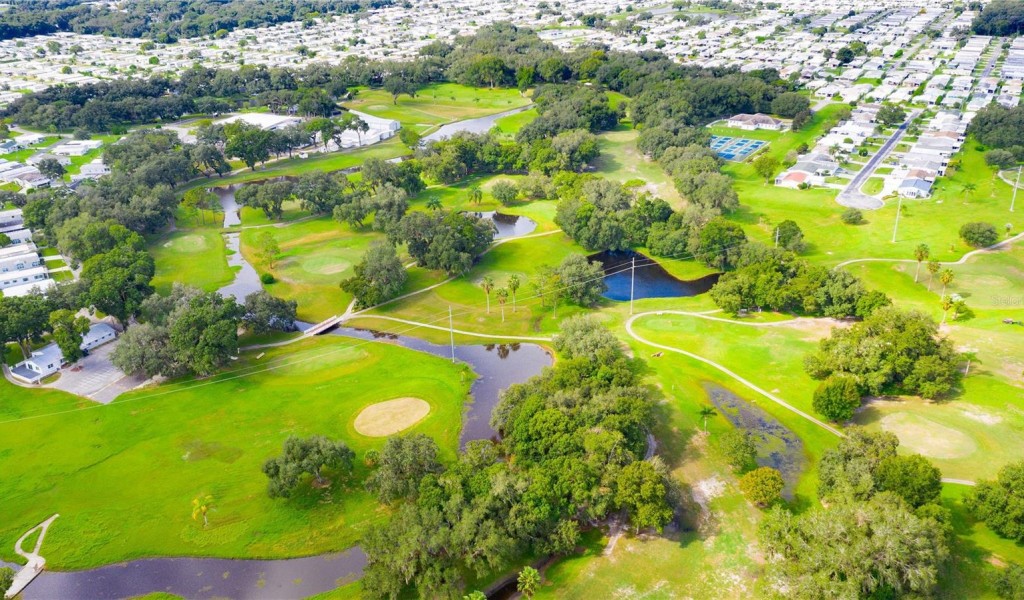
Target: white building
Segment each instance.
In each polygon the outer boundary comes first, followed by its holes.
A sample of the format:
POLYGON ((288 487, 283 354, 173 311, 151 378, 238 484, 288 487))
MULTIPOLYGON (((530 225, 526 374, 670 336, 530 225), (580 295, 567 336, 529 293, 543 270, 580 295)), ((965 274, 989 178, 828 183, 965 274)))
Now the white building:
MULTIPOLYGON (((51 343, 32 352, 31 356, 11 369, 11 374, 15 377, 28 383, 37 383, 45 377, 58 371, 65 364, 63 354, 56 344, 51 343)), ((83 337, 80 347, 86 354, 93 349, 116 339, 118 333, 108 323, 94 323, 83 337)))

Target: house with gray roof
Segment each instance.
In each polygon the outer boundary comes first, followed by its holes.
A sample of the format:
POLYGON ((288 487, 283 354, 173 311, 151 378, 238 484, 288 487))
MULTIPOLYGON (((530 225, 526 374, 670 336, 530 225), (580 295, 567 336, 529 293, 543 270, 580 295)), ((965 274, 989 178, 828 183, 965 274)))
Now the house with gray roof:
MULTIPOLYGON (((11 374, 18 379, 33 384, 58 371, 65 363, 62 352, 56 344, 52 343, 33 351, 30 357, 11 368, 11 374)), ((93 324, 83 338, 80 348, 86 353, 117 338, 117 332, 113 327, 106 323, 101 322, 93 324)))

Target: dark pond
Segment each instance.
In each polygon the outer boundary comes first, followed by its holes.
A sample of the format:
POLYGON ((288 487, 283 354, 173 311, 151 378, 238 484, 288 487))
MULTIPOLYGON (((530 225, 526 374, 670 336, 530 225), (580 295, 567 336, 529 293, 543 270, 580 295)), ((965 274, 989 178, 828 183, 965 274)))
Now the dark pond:
MULTIPOLYGON (((251 600, 300 598, 322 593, 359 578, 366 563, 366 556, 358 546, 344 552, 304 558, 276 560, 240 560, 201 558, 161 558, 137 560, 80 572, 44 572, 22 592, 26 600, 61 600, 70 599, 111 600, 164 591, 191 599, 224 598, 251 600)), ((474 400, 468 407, 460 441, 461 446, 472 440, 493 438, 496 434, 489 424, 490 414, 498 401, 500 391, 513 384, 525 381, 553 363, 551 357, 542 347, 532 344, 455 345, 455 358, 470 365, 478 376, 470 389, 474 400)), ((414 338, 352 328, 336 328, 330 334, 393 344, 451 359, 451 348, 414 338)), ((309 327, 309 323, 299 323, 300 330, 309 327)))
POLYGON ((231 598, 241 600, 274 600, 305 597, 323 592, 359 578, 366 563, 366 555, 357 547, 341 553, 286 560, 240 560, 197 558, 168 558, 146 559, 111 565, 83 572, 58 572, 44 571, 20 595, 27 600, 68 600, 72 599, 109 600, 141 596, 153 592, 165 592, 192 599, 231 598))
POLYGON ((724 417, 734 426, 748 431, 753 435, 758 453, 757 462, 759 466, 771 467, 780 471, 785 482, 783 497, 792 501, 795 487, 805 465, 805 456, 800 438, 765 411, 741 398, 727 389, 715 384, 705 383, 704 388, 711 401, 724 417))
POLYGON ((630 301, 631 283, 633 288, 633 299, 695 296, 707 292, 718 280, 720 274, 713 274, 697 279, 688 281, 680 280, 669 273, 654 259, 633 251, 605 251, 587 257, 592 261, 601 261, 606 275, 604 280, 608 288, 602 296, 617 301, 630 301), (631 267, 635 257, 635 271, 631 267))
POLYGON ((495 225, 497 232, 494 239, 500 239, 525 235, 533 232, 537 228, 537 223, 528 217, 522 216, 505 214, 495 211, 474 212, 470 211, 469 213, 482 219, 489 220, 495 225))

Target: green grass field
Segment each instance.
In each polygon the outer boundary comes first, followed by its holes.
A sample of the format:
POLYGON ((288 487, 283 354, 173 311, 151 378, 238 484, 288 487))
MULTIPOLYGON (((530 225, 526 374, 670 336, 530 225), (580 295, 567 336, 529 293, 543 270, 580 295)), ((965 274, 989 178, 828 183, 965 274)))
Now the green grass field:
POLYGON ((177 189, 181 193, 197 187, 221 186, 251 181, 255 181, 287 175, 297 176, 307 172, 322 171, 328 172, 341 170, 360 165, 368 158, 388 159, 409 154, 409 150, 396 137, 368 147, 325 154, 314 154, 305 160, 298 157, 271 162, 264 166, 258 166, 255 171, 248 169, 223 177, 206 177, 198 178, 177 189))
POLYGON ((636 147, 635 143, 639 132, 621 125, 617 130, 600 134, 601 146, 601 154, 593 165, 598 174, 616 181, 625 182, 634 179, 640 179, 647 182, 647 189, 654 195, 665 200, 677 208, 682 207, 682 200, 672 182, 659 165, 642 154, 636 147))
POLYGON ((268 351, 261 359, 246 355, 227 372, 205 381, 187 381, 131 393, 104 407, 55 391, 27 390, 0 380, 0 468, 5 473, 0 486, 5 518, 0 523, 0 557, 13 561, 13 543, 23 532, 57 511, 62 516, 46 538, 44 553, 51 569, 79 569, 147 556, 288 557, 340 550, 355 544, 369 523, 387 517, 360 484, 367 472, 360 460, 351 482, 337 482, 325 493, 306 487, 291 499, 270 499, 265 492, 266 480, 260 469, 266 459, 277 454, 286 436, 320 434, 345 441, 359 455, 384 443, 382 438, 365 438, 353 430, 353 418, 366 405, 397 397, 419 397, 431 404, 431 414, 409 431, 423 432, 436 439, 446 460, 455 456, 464 401, 472 378, 466 367, 396 346, 326 337, 268 351), (216 499, 208 530, 191 520, 191 499, 209 493, 216 499))
POLYGON ((503 117, 497 120, 495 126, 500 133, 505 136, 511 138, 515 136, 525 125, 532 121, 539 115, 535 107, 521 112, 503 117))
POLYGON ((219 230, 208 228, 203 229, 181 229, 153 237, 149 244, 149 250, 153 257, 156 265, 156 272, 152 284, 159 293, 167 294, 175 281, 194 286, 206 291, 214 291, 232 282, 235 275, 227 263, 227 250, 219 230))
POLYGON ((326 217, 289 224, 285 227, 251 228, 242 231, 242 251, 248 261, 261 272, 271 272, 278 281, 265 287, 274 296, 297 300, 300 319, 316 322, 344 312, 352 297, 339 287, 340 281, 353 275, 353 268, 360 260, 370 242, 376 239, 383 239, 383 235, 366 227, 360 231, 354 231, 348 226, 326 217), (281 249, 273 268, 260 259, 255 243, 264 232, 271 232, 281 249))
POLYGON ((432 290, 375 309, 367 315, 382 315, 427 322, 432 322, 447 314, 448 306, 452 307, 454 328, 496 334, 538 336, 557 331, 557 324, 564 318, 583 309, 562 305, 553 318, 551 308, 544 309, 530 284, 542 265, 556 265, 569 253, 586 253, 561 232, 550 235, 511 241, 497 245, 480 260, 468 273, 432 290), (490 276, 498 287, 504 287, 512 274, 517 274, 522 282, 517 294, 517 309, 513 312, 511 298, 504 310, 505 322, 493 291, 490 314, 486 310, 487 297, 479 284, 484 276, 490 276))
POLYGON ((529 98, 512 89, 488 88, 475 88, 453 83, 438 83, 420 88, 414 98, 404 95, 394 102, 390 93, 380 89, 357 88, 354 99, 344 103, 345 107, 376 116, 400 121, 404 126, 418 126, 425 131, 446 123, 479 117, 508 110, 529 104, 529 98))

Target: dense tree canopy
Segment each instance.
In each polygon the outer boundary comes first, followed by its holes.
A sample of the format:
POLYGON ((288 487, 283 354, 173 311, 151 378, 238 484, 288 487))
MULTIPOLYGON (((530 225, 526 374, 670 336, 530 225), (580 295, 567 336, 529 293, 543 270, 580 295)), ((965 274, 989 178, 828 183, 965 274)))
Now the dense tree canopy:
POLYGON ((949 540, 952 535, 949 512, 938 504, 941 487, 940 471, 919 455, 897 455, 898 439, 888 432, 873 433, 853 427, 837 446, 822 457, 819 475, 819 495, 828 502, 798 516, 781 507, 774 508, 759 525, 760 544, 768 555, 771 572, 782 580, 788 596, 804 598, 879 597, 895 598, 927 596, 934 590, 939 572, 949 553, 949 540))
POLYGON ((154 295, 141 302, 138 311, 143 324, 129 327, 112 355, 113 364, 129 374, 176 376, 187 373, 210 375, 238 354, 238 327, 245 310, 230 297, 226 298, 215 292, 205 293, 177 282, 167 296, 154 295))
POLYGON ((268 480, 268 494, 272 497, 289 497, 302 482, 305 476, 311 476, 318 486, 327 485, 327 472, 339 477, 346 477, 351 471, 355 455, 344 442, 331 440, 320 435, 307 438, 289 436, 284 443, 282 455, 267 460, 262 469, 268 480))
POLYGON ((808 598, 916 597, 929 594, 936 586, 939 570, 949 553, 943 525, 929 516, 919 516, 896 495, 880 494, 864 502, 838 502, 828 507, 817 507, 797 517, 778 506, 768 514, 759 527, 761 543, 769 556, 771 571, 784 582, 788 597, 808 598))
POLYGON ((101 4, 60 0, 42 0, 15 4, 5 12, 0 28, 0 40, 63 32, 71 32, 131 38, 149 38, 161 43, 171 43, 178 39, 204 36, 233 30, 306 19, 311 14, 351 13, 368 8, 376 8, 390 5, 392 0, 305 0, 298 2, 279 0, 187 0, 176 2, 165 2, 158 0, 141 0, 123 8, 116 8, 101 4))
POLYGON ((357 304, 361 308, 371 307, 396 297, 401 291, 407 278, 407 273, 392 245, 385 241, 378 241, 371 244, 360 263, 354 267, 354 276, 341 282, 342 289, 354 296, 357 304))
POLYGON ((999 471, 997 479, 993 481, 980 481, 968 497, 967 504, 974 514, 999 535, 1024 544, 1024 462, 1016 462, 1005 466, 999 471))
POLYGON ((1024 131, 1024 106, 1017 106, 1010 108, 1004 107, 997 103, 993 103, 980 110, 970 124, 967 132, 972 135, 981 143, 988 147, 1009 150, 1014 154, 1017 160, 1024 160, 1024 143, 1019 132, 1024 131))
POLYGON ((938 325, 929 317, 917 312, 906 312, 893 307, 884 307, 875 311, 863 321, 848 328, 833 329, 831 336, 821 341, 817 351, 804 357, 806 370, 813 378, 822 379, 834 374, 852 377, 862 393, 878 394, 888 391, 900 391, 932 398, 947 394, 957 385, 961 377, 960 357, 949 340, 938 337, 938 325))
POLYGON ((381 455, 381 469, 371 477, 371 487, 384 498, 399 501, 389 523, 372 528, 362 540, 369 561, 362 580, 364 593, 372 597, 395 598, 412 585, 423 597, 446 597, 461 594, 466 570, 482 575, 506 566, 513 557, 532 552, 565 553, 574 549, 579 539, 579 522, 602 518, 614 510, 623 510, 636 528, 660 528, 672 518, 672 485, 659 461, 643 461, 647 430, 653 423, 652 391, 639 385, 639 362, 625 356, 617 339, 589 317, 568 320, 555 344, 563 359, 539 377, 506 389, 491 421, 504 437, 499 445, 486 441, 470 442, 455 463, 445 468, 433 462, 433 443, 415 436, 390 439, 381 455))
POLYGON ((449 274, 460 274, 468 271, 475 261, 488 247, 492 241, 495 232, 493 223, 470 214, 449 211, 436 214, 429 214, 422 212, 412 212, 402 218, 397 228, 397 238, 407 244, 408 252, 420 265, 432 269, 442 270, 449 274))
POLYGON ((1021 35, 1024 31, 1024 6, 1019 1, 1011 0, 993 0, 985 4, 981 12, 977 15, 972 23, 972 30, 979 35, 1008 36, 1021 35))

